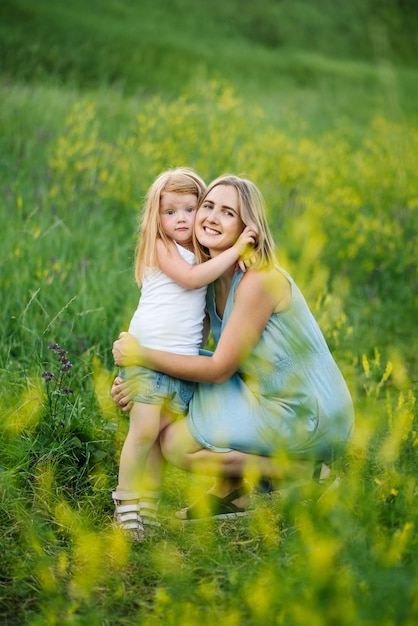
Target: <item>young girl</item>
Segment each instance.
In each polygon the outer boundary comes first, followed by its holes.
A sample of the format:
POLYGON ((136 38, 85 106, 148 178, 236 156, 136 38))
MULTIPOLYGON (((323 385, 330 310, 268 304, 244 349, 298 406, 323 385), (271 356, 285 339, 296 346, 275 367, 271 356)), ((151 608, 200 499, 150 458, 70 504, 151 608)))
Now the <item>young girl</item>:
MULTIPOLYGON (((141 227, 136 259, 135 278, 141 289, 139 304, 131 320, 129 331, 144 346, 183 355, 197 355, 204 339, 206 286, 236 264, 247 245, 255 243, 254 231, 246 227, 236 243, 216 258, 204 261, 206 256, 194 237, 194 225, 197 207, 205 189, 205 184, 197 174, 188 168, 177 168, 161 174, 148 191, 141 227)), ((135 540, 144 540, 144 524, 157 525, 156 512, 159 496, 158 487, 161 481, 162 460, 157 439, 163 424, 162 414, 171 421, 186 414, 195 384, 141 367, 127 367, 120 374, 136 386, 131 410, 129 430, 121 452, 118 487, 112 494, 115 505, 115 524, 135 540)))

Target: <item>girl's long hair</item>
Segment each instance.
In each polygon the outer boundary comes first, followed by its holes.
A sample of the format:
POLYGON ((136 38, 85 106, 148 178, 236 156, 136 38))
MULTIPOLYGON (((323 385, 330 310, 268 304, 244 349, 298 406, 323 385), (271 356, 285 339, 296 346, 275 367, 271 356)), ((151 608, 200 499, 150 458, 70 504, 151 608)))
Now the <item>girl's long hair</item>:
POLYGON ((234 175, 227 174, 219 177, 210 183, 200 202, 201 205, 212 189, 217 186, 222 185, 232 186, 237 189, 239 200, 239 208, 240 216, 245 225, 251 227, 257 234, 257 241, 250 255, 254 257, 250 268, 260 269, 273 267, 276 262, 276 247, 268 224, 266 207, 264 197, 254 183, 244 178, 234 175))
MULTIPOLYGON (((161 196, 163 192, 173 192, 181 194, 192 194, 196 196, 199 205, 206 188, 205 184, 199 175, 190 168, 180 167, 162 172, 151 186, 146 194, 144 208, 140 216, 139 234, 136 252, 135 271, 135 278, 138 285, 142 285, 142 278, 145 267, 157 267, 156 242, 159 237, 166 245, 170 245, 171 239, 166 236, 161 227, 160 208, 161 196)), ((197 262, 201 262, 207 258, 207 254, 197 241, 193 232, 193 246, 197 262)))

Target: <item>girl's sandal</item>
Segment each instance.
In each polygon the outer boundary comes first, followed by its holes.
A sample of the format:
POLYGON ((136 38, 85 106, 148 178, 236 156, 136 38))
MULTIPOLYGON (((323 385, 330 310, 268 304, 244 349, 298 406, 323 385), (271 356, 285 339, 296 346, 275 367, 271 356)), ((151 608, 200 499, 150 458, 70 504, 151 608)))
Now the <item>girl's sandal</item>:
POLYGON ((246 508, 235 505, 233 501, 245 495, 248 495, 248 487, 242 486, 229 494, 223 498, 214 495, 209 493, 203 495, 194 503, 190 506, 176 513, 176 516, 183 521, 199 521, 207 519, 211 519, 220 520, 245 516, 248 512, 246 508))
POLYGON ((138 501, 127 502, 116 498, 117 493, 115 492, 112 494, 115 505, 115 509, 113 523, 114 527, 122 530, 125 535, 134 541, 141 542, 145 541, 144 525, 140 513, 140 507, 138 501))
POLYGON ((139 503, 140 505, 140 510, 142 521, 147 531, 151 529, 154 530, 162 526, 158 519, 157 515, 159 503, 160 493, 159 491, 142 491, 139 503))

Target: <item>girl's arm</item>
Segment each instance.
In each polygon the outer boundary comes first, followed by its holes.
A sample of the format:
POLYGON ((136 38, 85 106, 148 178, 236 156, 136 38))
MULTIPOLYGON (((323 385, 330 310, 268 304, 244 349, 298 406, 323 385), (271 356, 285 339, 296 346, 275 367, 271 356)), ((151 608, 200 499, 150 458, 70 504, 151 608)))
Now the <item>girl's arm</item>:
POLYGON ((156 243, 157 247, 157 256, 159 268, 177 283, 189 289, 196 289, 204 286, 214 281, 230 267, 236 263, 249 245, 253 245, 256 240, 256 236, 253 230, 248 227, 246 227, 236 242, 232 247, 213 258, 200 264, 192 266, 182 258, 174 244, 167 247, 159 238, 156 243))
POLYGON ((122 333, 120 340, 115 342, 113 352, 117 365, 140 364, 178 378, 199 382, 222 383, 233 375, 258 341, 272 313, 280 311, 287 307, 290 301, 290 286, 287 280, 275 270, 265 272, 249 270, 242 279, 236 291, 233 309, 214 353, 211 357, 201 356, 184 356, 141 347, 129 333, 122 333))

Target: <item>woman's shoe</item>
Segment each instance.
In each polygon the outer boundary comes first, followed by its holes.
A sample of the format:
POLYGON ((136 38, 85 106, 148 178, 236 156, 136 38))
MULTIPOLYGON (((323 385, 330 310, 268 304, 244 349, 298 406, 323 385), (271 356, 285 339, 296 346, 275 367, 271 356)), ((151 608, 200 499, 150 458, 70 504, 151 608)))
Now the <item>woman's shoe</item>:
POLYGON ((243 496, 248 495, 249 491, 246 486, 243 486, 233 491, 223 498, 207 493, 202 496, 194 503, 190 506, 176 513, 176 517, 184 521, 196 521, 208 519, 220 520, 245 516, 248 512, 246 508, 234 504, 234 500, 237 500, 243 496))

